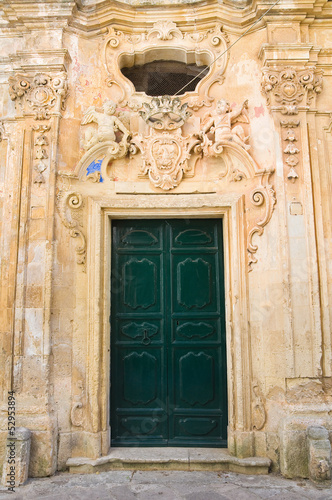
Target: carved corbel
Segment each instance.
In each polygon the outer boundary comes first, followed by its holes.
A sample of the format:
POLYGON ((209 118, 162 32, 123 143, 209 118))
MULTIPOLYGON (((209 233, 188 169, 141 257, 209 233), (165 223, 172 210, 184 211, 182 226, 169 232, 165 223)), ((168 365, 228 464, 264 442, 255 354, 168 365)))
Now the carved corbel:
POLYGON ((66 73, 62 72, 53 75, 49 75, 45 73, 38 73, 34 75, 22 74, 18 74, 9 78, 10 88, 9 90, 11 99, 15 102, 18 111, 24 115, 28 115, 33 114, 35 120, 46 120, 50 119, 52 113, 58 113, 64 109, 66 99, 68 95, 68 86, 66 73))
POLYGON ((74 213, 81 209, 83 204, 83 199, 81 194, 73 191, 66 192, 60 191, 58 195, 58 210, 61 220, 65 227, 69 229, 69 233, 72 238, 79 238, 81 243, 76 246, 77 262, 79 264, 85 264, 86 254, 86 239, 83 232, 80 228, 79 221, 74 217, 74 213))

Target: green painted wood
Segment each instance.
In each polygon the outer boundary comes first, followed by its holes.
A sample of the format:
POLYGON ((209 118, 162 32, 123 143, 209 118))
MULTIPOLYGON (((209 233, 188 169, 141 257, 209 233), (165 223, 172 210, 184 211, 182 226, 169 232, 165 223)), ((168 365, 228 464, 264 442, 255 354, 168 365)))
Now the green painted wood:
POLYGON ((222 230, 221 221, 216 219, 197 219, 189 220, 172 219, 168 220, 123 220, 113 221, 112 234, 111 299, 111 422, 112 444, 118 446, 201 446, 222 447, 227 446, 227 408, 226 353, 222 230))

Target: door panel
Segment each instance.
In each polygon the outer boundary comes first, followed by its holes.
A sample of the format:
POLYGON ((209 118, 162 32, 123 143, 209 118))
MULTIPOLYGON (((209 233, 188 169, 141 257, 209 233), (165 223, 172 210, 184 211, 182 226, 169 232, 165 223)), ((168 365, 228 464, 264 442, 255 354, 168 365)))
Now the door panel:
POLYGON ((114 221, 112 230, 111 329, 111 417, 112 443, 116 445, 135 446, 226 446, 227 409, 225 333, 221 220, 168 220, 156 220, 114 221))

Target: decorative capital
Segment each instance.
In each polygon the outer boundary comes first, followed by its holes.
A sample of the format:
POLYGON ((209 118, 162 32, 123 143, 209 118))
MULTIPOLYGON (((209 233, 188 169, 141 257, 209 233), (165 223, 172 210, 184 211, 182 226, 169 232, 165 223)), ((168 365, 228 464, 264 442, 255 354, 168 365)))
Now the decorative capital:
POLYGON ((191 116, 191 112, 187 111, 188 104, 182 104, 179 98, 172 98, 169 96, 164 96, 160 98, 153 98, 150 103, 143 103, 143 107, 145 111, 139 111, 140 115, 148 125, 157 130, 174 130, 181 127, 187 119, 191 116))
POLYGON ((323 72, 313 67, 299 69, 294 67, 276 67, 274 68, 263 68, 263 75, 261 84, 262 92, 265 96, 267 100, 267 104, 276 107, 282 114, 289 115, 294 115, 298 113, 300 105, 307 109, 312 104, 316 95, 322 91, 322 78, 323 72))
POLYGON ((34 114, 35 120, 46 120, 50 119, 52 113, 58 113, 64 109, 65 101, 68 95, 68 86, 66 73, 62 72, 51 76, 44 73, 38 73, 34 75, 18 74, 9 78, 10 90, 9 90, 11 99, 15 102, 19 112, 25 115, 34 114))

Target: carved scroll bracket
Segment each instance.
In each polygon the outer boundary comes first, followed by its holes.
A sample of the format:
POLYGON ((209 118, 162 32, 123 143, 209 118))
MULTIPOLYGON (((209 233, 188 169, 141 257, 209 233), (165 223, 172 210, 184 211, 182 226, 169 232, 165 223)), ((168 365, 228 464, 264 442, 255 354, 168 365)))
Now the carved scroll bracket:
POLYGON ((78 214, 82 207, 83 203, 83 199, 81 194, 73 191, 66 192, 60 191, 58 195, 58 210, 61 220, 65 227, 69 229, 69 233, 72 238, 80 238, 80 243, 76 246, 77 262, 79 264, 85 264, 86 256, 86 238, 80 226, 81 226, 79 219, 82 213, 78 214))
POLYGON ((253 238, 255 234, 262 235, 265 227, 271 219, 276 201, 275 189, 268 183, 269 177, 273 172, 272 170, 262 174, 262 184, 251 192, 250 199, 251 204, 256 207, 265 207, 265 212, 262 218, 258 219, 251 228, 248 233, 247 245, 248 259, 248 272, 252 271, 252 265, 258 261, 255 255, 258 249, 257 245, 253 243, 253 238), (266 182, 263 183, 264 176, 266 182))

